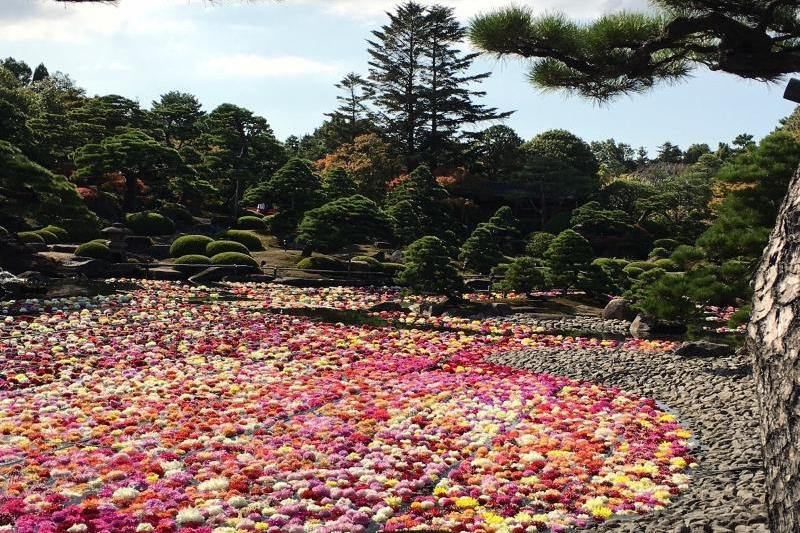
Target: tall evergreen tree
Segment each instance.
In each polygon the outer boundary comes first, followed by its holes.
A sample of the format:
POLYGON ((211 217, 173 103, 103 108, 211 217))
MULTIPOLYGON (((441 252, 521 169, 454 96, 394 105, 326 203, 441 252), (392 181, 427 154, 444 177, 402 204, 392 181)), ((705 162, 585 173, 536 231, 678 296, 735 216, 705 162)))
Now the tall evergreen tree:
POLYGON ((160 99, 152 103, 151 113, 155 128, 159 130, 165 143, 179 150, 186 142, 199 136, 200 132, 198 125, 200 120, 205 114, 201 109, 201 105, 194 95, 175 91, 171 91, 162 95, 160 99))
POLYGON ((334 113, 325 114, 335 122, 340 121, 344 124, 348 142, 353 142, 356 137, 369 132, 371 128, 369 121, 371 114, 368 103, 374 92, 370 83, 358 74, 351 72, 346 75, 335 87, 341 90, 342 94, 336 97, 340 104, 334 113))
POLYGON ((458 48, 465 36, 465 30, 454 17, 452 8, 440 6, 425 7, 415 2, 408 2, 399 6, 394 13, 389 13, 390 23, 373 32, 374 39, 369 41, 370 67, 369 79, 375 88, 374 103, 379 112, 378 117, 406 160, 407 167, 412 168, 422 161, 436 166, 442 160, 450 143, 464 125, 506 117, 511 113, 498 113, 496 109, 474 103, 473 98, 483 96, 482 92, 470 90, 470 85, 484 80, 489 74, 467 74, 476 56, 462 53, 458 48))

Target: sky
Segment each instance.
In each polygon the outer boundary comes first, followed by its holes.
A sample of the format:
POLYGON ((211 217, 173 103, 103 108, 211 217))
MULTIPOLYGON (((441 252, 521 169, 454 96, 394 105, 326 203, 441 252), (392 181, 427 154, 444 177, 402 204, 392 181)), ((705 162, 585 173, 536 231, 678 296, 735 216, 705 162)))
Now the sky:
MULTIPOLYGON (((267 118, 279 138, 312 132, 337 105, 335 83, 350 71, 367 74, 366 40, 397 2, 393 0, 241 0, 120 0, 117 5, 93 4, 67 5, 47 0, 1 0, 0 5, 0 55, 25 60, 33 67, 43 61, 50 71, 64 71, 90 94, 119 94, 139 101, 146 108, 165 91, 178 90, 195 94, 208 110, 226 102, 246 107, 267 118)), ((782 99, 783 86, 741 80, 730 75, 701 71, 680 85, 660 87, 647 94, 624 97, 603 106, 561 93, 541 93, 527 82, 525 61, 484 56, 475 63, 474 70, 494 73, 480 88, 487 92, 484 103, 502 110, 517 111, 505 122, 526 139, 548 129, 564 128, 589 141, 611 138, 651 150, 668 140, 685 148, 694 142, 715 145, 746 131, 760 138, 774 129, 780 118, 790 114, 795 106, 782 99)), ((647 9, 647 0, 515 0, 516 5, 528 5, 537 13, 560 11, 583 21, 611 11, 647 9)), ((432 2, 452 6, 465 24, 477 14, 508 5, 506 0, 440 0, 432 2)))

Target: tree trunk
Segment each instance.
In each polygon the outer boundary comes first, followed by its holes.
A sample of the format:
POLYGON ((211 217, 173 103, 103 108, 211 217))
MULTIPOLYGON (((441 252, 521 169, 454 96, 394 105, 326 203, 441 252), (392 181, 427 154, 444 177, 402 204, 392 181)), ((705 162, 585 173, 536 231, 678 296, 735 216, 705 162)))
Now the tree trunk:
POLYGON ((125 175, 125 184, 124 207, 127 212, 135 212, 137 204, 138 184, 138 178, 134 175, 125 175))
POLYGON ((767 507, 772 533, 797 533, 800 529, 800 168, 793 179, 755 278, 753 312, 748 331, 748 345, 754 357, 754 373, 760 408, 761 439, 767 486, 767 507))

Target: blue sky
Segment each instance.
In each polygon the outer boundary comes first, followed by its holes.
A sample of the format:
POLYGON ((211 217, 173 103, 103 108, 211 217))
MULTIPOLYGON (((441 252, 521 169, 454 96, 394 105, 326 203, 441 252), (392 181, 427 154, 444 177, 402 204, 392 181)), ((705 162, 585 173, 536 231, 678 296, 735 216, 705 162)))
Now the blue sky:
MULTIPOLYGON (((365 38, 385 20, 384 12, 397 3, 391 0, 297 0, 213 3, 202 0, 120 0, 119 5, 65 5, 46 0, 1 0, 0 5, 0 55, 22 58, 33 66, 43 61, 50 70, 64 71, 91 94, 115 93, 139 100, 146 107, 163 92, 178 90, 195 93, 208 110, 225 101, 249 108, 267 118, 279 138, 311 132, 336 104, 334 83, 349 71, 366 73, 365 38)), ((559 94, 542 94, 525 82, 525 63, 512 60, 500 61, 487 57, 477 61, 476 70, 493 70, 493 75, 483 86, 486 104, 517 112, 507 121, 524 139, 551 128, 565 128, 589 141, 610 138, 651 149, 668 139, 684 147, 696 142, 718 143, 745 131, 763 138, 794 105, 781 99, 783 87, 743 81, 727 75, 698 71, 693 79, 677 86, 660 88, 644 96, 625 97, 603 106, 559 94)), ((606 11, 647 8, 647 0, 515 0, 540 12, 558 10, 586 20, 606 11)), ((462 20, 509 2, 488 0, 440 0, 436 3, 453 6, 462 20)))

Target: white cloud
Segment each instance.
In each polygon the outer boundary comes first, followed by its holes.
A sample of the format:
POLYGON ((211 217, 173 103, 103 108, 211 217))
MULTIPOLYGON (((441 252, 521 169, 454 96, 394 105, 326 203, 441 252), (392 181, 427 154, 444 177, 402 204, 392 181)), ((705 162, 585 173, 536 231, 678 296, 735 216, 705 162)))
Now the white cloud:
POLYGON ((202 74, 206 76, 218 77, 222 76, 227 77, 252 78, 299 76, 335 76, 342 73, 344 69, 337 63, 323 62, 301 57, 288 55, 272 57, 266 57, 254 54, 235 54, 231 55, 214 57, 200 62, 198 66, 202 74))
MULTIPOLYGON (((418 0, 424 4, 441 4, 453 7, 460 18, 467 19, 476 15, 513 4, 529 6, 537 13, 560 11, 577 18, 592 18, 604 13, 622 10, 639 10, 648 9, 650 3, 646 0, 498 0, 418 0)), ((369 21, 382 17, 385 12, 392 10, 401 0, 292 0, 299 3, 322 6, 328 12, 358 20, 369 21)))

